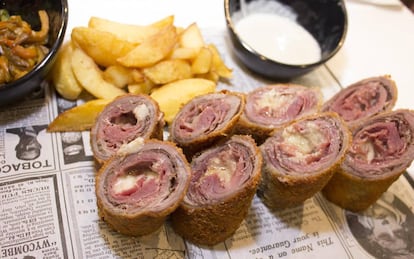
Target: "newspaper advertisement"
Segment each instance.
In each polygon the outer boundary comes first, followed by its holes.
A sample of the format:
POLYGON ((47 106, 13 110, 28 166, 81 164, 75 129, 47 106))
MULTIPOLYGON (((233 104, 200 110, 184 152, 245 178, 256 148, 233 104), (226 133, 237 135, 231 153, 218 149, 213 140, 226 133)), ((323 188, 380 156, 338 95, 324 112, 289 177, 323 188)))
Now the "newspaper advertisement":
MULTIPOLYGON (((247 216, 235 233, 224 242, 212 247, 198 246, 186 241, 175 233, 168 220, 157 232, 143 237, 131 237, 120 234, 110 228, 98 217, 95 193, 95 170, 88 131, 78 132, 46 133, 46 127, 58 114, 81 103, 63 99, 55 93, 52 86, 46 83, 19 105, 0 108, 0 258, 187 258, 191 259, 212 258, 250 258, 265 259, 288 258, 414 258, 414 183, 409 173, 404 173, 373 206, 361 213, 352 213, 339 208, 328 201, 319 193, 304 202, 301 206, 277 211, 269 210, 258 197, 254 198, 247 216)), ((206 38, 221 50, 226 64, 234 70, 234 79, 228 82, 220 83, 219 88, 237 91, 246 91, 271 82, 256 77, 249 72, 232 57, 230 47, 224 31, 213 31, 205 30, 206 38)), ((325 98, 329 98, 342 87, 326 65, 313 72, 293 81, 297 84, 321 87, 325 98)))

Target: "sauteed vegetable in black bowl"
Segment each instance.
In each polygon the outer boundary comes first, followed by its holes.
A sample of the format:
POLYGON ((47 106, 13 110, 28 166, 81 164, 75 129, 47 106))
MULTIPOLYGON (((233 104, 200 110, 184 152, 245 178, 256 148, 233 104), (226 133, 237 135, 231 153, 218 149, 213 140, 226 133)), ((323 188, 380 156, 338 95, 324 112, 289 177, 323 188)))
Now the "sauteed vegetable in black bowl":
POLYGON ((41 83, 44 81, 54 62, 58 51, 63 42, 68 22, 68 5, 67 0, 0 0, 0 107, 17 102, 21 100, 40 87, 41 83))

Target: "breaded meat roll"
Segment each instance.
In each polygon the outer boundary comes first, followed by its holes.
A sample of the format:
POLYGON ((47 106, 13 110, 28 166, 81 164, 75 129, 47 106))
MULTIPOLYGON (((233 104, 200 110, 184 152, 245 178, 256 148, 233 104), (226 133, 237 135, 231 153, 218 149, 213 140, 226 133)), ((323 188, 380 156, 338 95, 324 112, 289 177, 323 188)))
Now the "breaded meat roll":
POLYGON ((197 96, 191 100, 182 107, 172 122, 170 129, 170 140, 178 144, 189 158, 195 153, 209 146, 219 140, 229 137, 233 131, 234 127, 242 112, 245 103, 244 96, 238 93, 234 93, 227 91, 223 91, 197 96))
POLYGON ((156 138, 162 140, 164 123, 163 114, 160 110, 158 105, 150 96, 142 94, 135 95, 133 94, 128 94, 116 98, 104 108, 97 118, 91 130, 91 146, 95 159, 100 163, 104 162, 117 152, 120 147, 140 137, 145 139, 150 138, 156 138))
POLYGON ((338 113, 351 127, 357 124, 362 120, 382 112, 392 110, 395 105, 397 98, 397 88, 395 83, 390 76, 381 76, 377 77, 373 77, 362 80, 351 85, 343 89, 336 94, 323 104, 322 111, 333 111, 338 113))
POLYGON ((353 131, 353 140, 342 164, 338 171, 331 179, 325 187, 322 192, 325 197, 332 202, 345 209, 356 212, 364 210, 377 201, 380 197, 389 187, 410 165, 414 157, 414 112, 406 109, 401 109, 380 114, 360 122, 353 131))
POLYGON ((236 127, 237 134, 247 134, 252 135, 259 144, 263 142, 270 134, 275 129, 280 128, 297 119, 318 112, 322 102, 322 95, 319 89, 314 87, 313 88, 295 84, 276 84, 272 85, 267 85, 256 89, 246 94, 246 104, 244 110, 236 127))
POLYGON ((237 229, 246 216, 250 207, 260 179, 260 170, 262 163, 262 157, 254 141, 250 136, 244 135, 233 135, 230 139, 201 152, 193 159, 191 164, 192 170, 192 177, 188 191, 183 201, 177 209, 172 215, 172 226, 177 233, 186 239, 196 244, 203 245, 214 245, 225 240, 231 236, 237 229))
POLYGON ((99 216, 113 228, 123 234, 135 236, 142 236, 153 232, 160 228, 167 218, 176 208, 182 200, 188 188, 191 174, 190 167, 182 151, 171 142, 156 140, 145 140, 139 138, 124 146, 101 167, 96 176, 96 193, 99 216))
POLYGON ((257 194, 270 209, 282 209, 299 205, 322 189, 330 179, 343 159, 346 150, 350 142, 351 138, 350 131, 341 117, 335 113, 329 112, 309 116, 292 123, 286 127, 275 131, 260 147, 263 157, 262 180, 257 194))

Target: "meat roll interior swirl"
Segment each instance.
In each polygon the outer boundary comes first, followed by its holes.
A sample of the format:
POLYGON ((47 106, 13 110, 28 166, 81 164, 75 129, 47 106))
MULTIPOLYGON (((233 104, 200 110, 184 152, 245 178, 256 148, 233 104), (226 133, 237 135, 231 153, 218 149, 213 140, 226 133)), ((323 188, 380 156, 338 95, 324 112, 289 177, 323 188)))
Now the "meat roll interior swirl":
POLYGON ((178 208, 172 215, 172 225, 176 232, 193 243, 205 245, 213 245, 223 241, 235 232, 247 214, 260 179, 260 170, 262 163, 262 157, 254 141, 250 136, 244 135, 233 135, 230 139, 223 143, 201 152, 191 161, 192 175, 189 189, 183 201, 178 208))
POLYGON ((236 132, 242 134, 248 134, 253 136, 258 143, 262 143, 274 129, 279 128, 291 122, 304 116, 316 113, 319 109, 322 102, 322 94, 318 88, 313 88, 295 84, 276 84, 272 85, 267 85, 256 89, 246 94, 246 104, 243 112, 236 126, 236 132))
POLYGON ((287 127, 275 131, 260 147, 263 157, 262 180, 258 191, 258 195, 268 207, 276 209, 282 209, 299 205, 322 189, 332 176, 337 167, 343 159, 346 150, 350 141, 350 133, 344 121, 335 113, 322 113, 316 115, 308 116, 288 125, 287 127))
POLYGON ((146 138, 155 138, 162 139, 163 129, 164 125, 163 114, 159 109, 158 105, 150 96, 142 94, 137 95, 129 94, 117 98, 107 105, 97 118, 97 119, 91 130, 91 146, 96 160, 101 163, 111 157, 122 146, 134 140, 139 137, 146 138))
POLYGON ((361 211, 367 208, 377 200, 389 187, 410 165, 414 157, 414 112, 409 110, 402 109, 383 113, 362 121, 353 131, 353 140, 342 164, 339 171, 333 176, 322 192, 327 199, 343 208, 353 211, 361 211))
POLYGON ((348 124, 353 125, 364 119, 385 111, 391 111, 395 104, 397 99, 397 88, 395 83, 390 76, 381 76, 377 77, 373 77, 362 80, 351 85, 343 89, 332 97, 322 105, 322 111, 333 111, 338 113, 348 124))
POLYGON ((240 94, 226 91, 211 93, 199 96, 194 98, 182 107, 174 119, 170 128, 170 140, 178 144, 183 150, 187 157, 191 157, 195 153, 221 139, 226 138, 230 135, 244 107, 244 96, 240 94))
POLYGON ((164 222, 167 216, 172 213, 182 200, 188 188, 191 173, 189 164, 180 150, 172 142, 155 140, 144 140, 139 138, 129 144, 127 152, 114 156, 103 165, 96 177, 96 192, 99 216, 116 230, 124 234, 138 236, 148 234, 157 230, 164 222))

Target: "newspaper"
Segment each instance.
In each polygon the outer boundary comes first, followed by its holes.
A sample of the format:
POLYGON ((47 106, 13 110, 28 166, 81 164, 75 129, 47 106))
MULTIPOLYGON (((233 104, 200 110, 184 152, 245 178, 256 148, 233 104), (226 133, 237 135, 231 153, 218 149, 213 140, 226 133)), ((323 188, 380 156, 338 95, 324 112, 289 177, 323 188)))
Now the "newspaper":
MULTIPOLYGON (((329 202, 319 193, 297 207, 279 211, 270 211, 256 196, 253 200, 248 215, 231 238, 213 247, 198 246, 184 240, 174 232, 168 221, 153 234, 136 238, 122 235, 112 230, 98 217, 94 184, 95 169, 89 142, 89 132, 46 133, 46 126, 61 112, 80 104, 60 98, 54 91, 52 86, 45 82, 40 88, 22 103, 12 107, 2 107, 0 111, 0 258, 190 258, 194 259, 209 258, 339 258, 414 258, 414 246, 413 181, 408 172, 401 176, 381 198, 378 202, 365 212, 358 214, 343 210, 329 202)), ((217 45, 228 66, 234 69, 234 79, 219 84, 219 88, 237 91, 249 91, 256 87, 270 82, 254 76, 233 58, 229 40, 224 31, 204 30, 206 39, 217 45)), ((321 87, 325 98, 329 98, 342 87, 326 65, 313 72, 296 79, 292 82, 321 87)))

